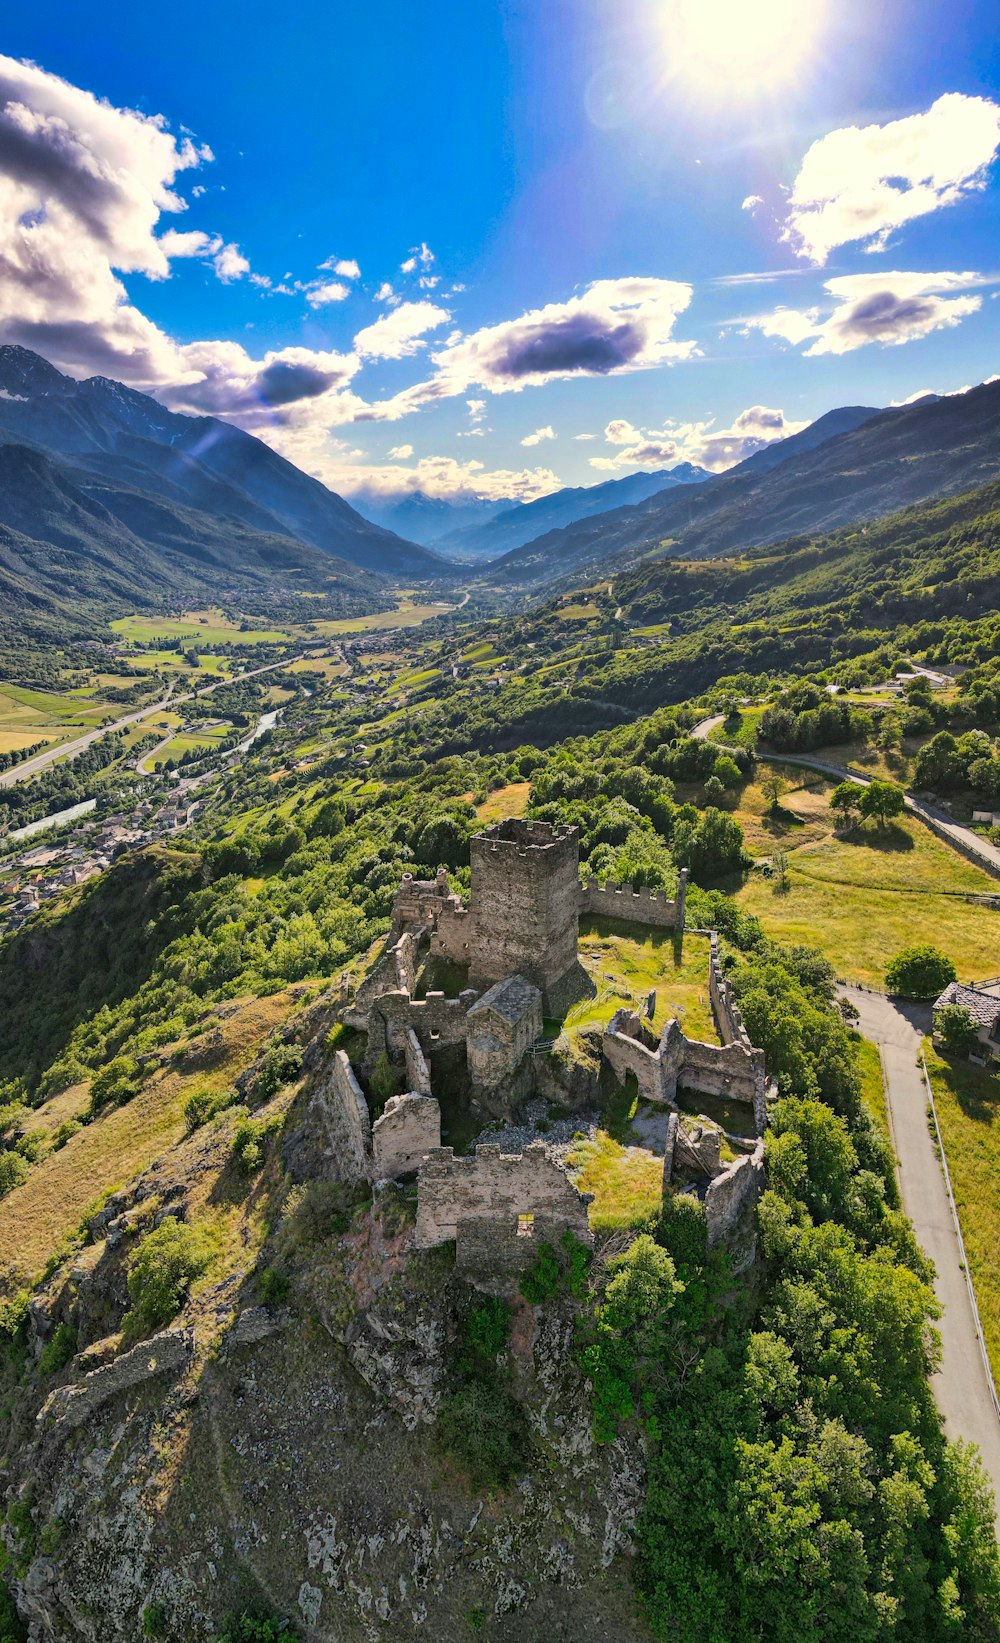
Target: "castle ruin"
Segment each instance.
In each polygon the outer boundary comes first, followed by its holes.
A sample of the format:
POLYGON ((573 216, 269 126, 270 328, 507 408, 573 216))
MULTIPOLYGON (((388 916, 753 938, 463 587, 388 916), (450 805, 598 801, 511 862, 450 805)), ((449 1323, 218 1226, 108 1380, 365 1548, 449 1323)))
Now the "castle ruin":
MULTIPOLYGON (((472 1113, 505 1118, 538 1089, 537 1066, 552 1041, 543 1041, 544 1022, 594 990, 578 954, 580 917, 605 917, 647 928, 684 932, 687 873, 682 871, 676 896, 579 880, 577 828, 508 818, 485 829, 470 842, 471 893, 467 904, 452 891, 443 868, 431 881, 404 876, 394 900, 391 935, 352 995, 345 987, 340 1019, 366 1037, 362 1076, 387 1061, 406 1085, 371 1123, 366 1097, 345 1053, 338 1049, 320 1082, 326 1150, 342 1179, 377 1181, 417 1176, 417 1247, 455 1240, 459 1267, 500 1285, 532 1259, 539 1238, 557 1241, 565 1231, 588 1243, 587 1202, 542 1140, 513 1155, 485 1143, 464 1157, 441 1145, 441 1098, 462 1095, 472 1113), (430 984, 440 975, 451 981, 452 994, 430 984)), ((634 1078, 640 1098, 667 1111, 664 1184, 677 1172, 699 1184, 712 1242, 725 1237, 762 1189, 767 1086, 763 1052, 751 1044, 720 966, 717 939, 712 933, 706 980, 720 1044, 690 1039, 672 1018, 657 1039, 634 1008, 619 1009, 600 1037, 601 1065, 618 1083, 634 1078), (746 1106, 755 1138, 726 1137, 738 1154, 721 1157, 723 1134, 714 1123, 682 1124, 678 1102, 683 1091, 746 1106)))

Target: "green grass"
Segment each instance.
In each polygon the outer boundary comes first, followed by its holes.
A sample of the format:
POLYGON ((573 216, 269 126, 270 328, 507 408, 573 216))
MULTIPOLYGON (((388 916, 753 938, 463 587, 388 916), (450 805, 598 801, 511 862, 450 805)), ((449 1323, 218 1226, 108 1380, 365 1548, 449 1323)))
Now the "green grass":
POLYGON ((440 615, 453 607, 444 603, 426 604, 414 603, 404 597, 396 609, 358 617, 327 621, 318 621, 311 625, 312 630, 321 634, 348 634, 397 628, 417 625, 440 615))
POLYGON ((605 919, 582 920, 579 947, 582 963, 597 985, 597 997, 577 1003, 566 1017, 566 1027, 578 1027, 591 1023, 606 1023, 622 1004, 644 1005, 649 992, 656 991, 656 1009, 651 1025, 658 1032, 670 1016, 677 1016, 687 1036, 715 1043, 719 1042, 708 1002, 708 941, 703 937, 688 934, 677 944, 669 931, 644 930, 605 919))
POLYGON ((996 1258, 1000 1243, 1000 1195, 997 1184, 1000 1179, 1000 1077, 967 1062, 943 1058, 927 1044, 926 1056, 964 1240, 995 1379, 1000 1384, 1000 1264, 996 1258))
POLYGON ((230 621, 217 610, 201 612, 190 612, 179 618, 147 616, 138 613, 113 621, 110 627, 127 640, 147 644, 169 639, 186 642, 254 644, 288 641, 290 635, 284 630, 260 628, 242 632, 238 623, 230 621))
MULTIPOLYGON (((1000 972, 1000 913, 966 898, 995 892, 995 881, 938 839, 917 820, 908 816, 885 828, 867 825, 843 839, 831 836, 820 805, 801 823, 805 841, 797 847, 793 825, 773 838, 789 850, 789 887, 784 893, 761 875, 752 875, 738 892, 739 906, 759 917, 770 935, 786 944, 812 944, 825 953, 843 978, 881 986, 888 960, 923 931, 953 959, 962 980, 1000 972)), ((793 795, 783 796, 783 810, 796 802, 793 795)))
POLYGON ((870 1041, 857 1037, 855 1043, 862 1080, 862 1096, 883 1135, 891 1141, 891 1136, 879 1047, 870 1041))
POLYGON ((594 1139, 582 1139, 575 1144, 566 1160, 579 1190, 595 1195, 588 1212, 589 1224, 596 1230, 610 1230, 644 1223, 659 1210, 662 1199, 663 1160, 644 1149, 624 1147, 604 1131, 598 1131, 594 1139))

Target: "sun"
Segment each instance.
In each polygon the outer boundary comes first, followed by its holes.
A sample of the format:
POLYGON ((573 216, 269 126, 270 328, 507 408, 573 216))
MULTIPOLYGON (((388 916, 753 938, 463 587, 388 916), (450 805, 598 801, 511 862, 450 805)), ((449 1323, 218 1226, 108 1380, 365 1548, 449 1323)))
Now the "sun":
POLYGON ((671 71, 701 89, 748 93, 772 89, 794 78, 811 53, 822 20, 823 0, 669 0, 663 19, 671 71))

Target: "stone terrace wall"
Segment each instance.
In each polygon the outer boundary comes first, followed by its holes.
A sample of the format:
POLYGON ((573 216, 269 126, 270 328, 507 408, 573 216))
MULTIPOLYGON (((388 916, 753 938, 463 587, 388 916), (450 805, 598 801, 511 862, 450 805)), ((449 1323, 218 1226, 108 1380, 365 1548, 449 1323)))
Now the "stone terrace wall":
POLYGON ((472 1156, 456 1158, 451 1148, 442 1148, 428 1155, 419 1172, 416 1244, 425 1249, 455 1239, 458 1267, 487 1278, 518 1271, 533 1260, 540 1240, 557 1242, 567 1228, 588 1247, 593 1242, 586 1215, 589 1196, 578 1192, 543 1142, 534 1142, 520 1155, 503 1155, 498 1146, 480 1145, 472 1156), (518 1236, 518 1217, 528 1213, 535 1217, 530 1236, 518 1236))
POLYGON ((592 877, 580 890, 580 915, 609 918, 651 927, 683 931, 685 923, 685 905, 688 874, 685 868, 681 871, 676 898, 669 898, 663 891, 652 891, 644 887, 635 888, 629 885, 601 884, 592 877))

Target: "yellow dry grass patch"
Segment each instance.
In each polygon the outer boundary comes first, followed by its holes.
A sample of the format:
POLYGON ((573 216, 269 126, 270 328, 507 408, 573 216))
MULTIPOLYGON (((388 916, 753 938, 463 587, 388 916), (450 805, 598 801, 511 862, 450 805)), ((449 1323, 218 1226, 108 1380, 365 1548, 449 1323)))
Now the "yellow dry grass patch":
POLYGON ((677 1016, 687 1037, 717 1044, 718 1040, 708 997, 709 944, 706 938, 688 932, 678 944, 670 931, 638 929, 605 919, 583 919, 578 947, 582 963, 598 989, 595 998, 581 1000, 566 1016, 567 1027, 607 1021, 623 1005, 643 1006, 650 992, 656 991, 656 1007, 650 1026, 658 1033, 670 1017, 677 1016))
POLYGON ((531 783, 526 781, 507 785, 489 794, 484 803, 477 807, 477 818, 486 825, 512 817, 523 817, 528 806, 531 783))
POLYGON ((573 1172, 578 1190, 595 1195, 588 1211, 589 1224, 596 1230, 608 1230, 641 1224, 657 1213, 662 1203, 663 1160, 645 1149, 623 1146, 604 1131, 598 1131, 593 1139, 582 1139, 576 1143, 567 1158, 567 1164, 573 1172))
POLYGON ((248 1001, 239 1013, 221 1022, 224 1046, 223 1058, 212 1068, 182 1072, 167 1068, 156 1072, 139 1095, 122 1107, 108 1111, 33 1168, 24 1184, 0 1200, 0 1249, 21 1275, 38 1273, 52 1253, 74 1232, 93 1201, 125 1184, 177 1142, 185 1134, 184 1105, 194 1085, 224 1087, 250 1062, 264 1037, 286 1016, 292 1002, 286 993, 248 1001))

